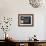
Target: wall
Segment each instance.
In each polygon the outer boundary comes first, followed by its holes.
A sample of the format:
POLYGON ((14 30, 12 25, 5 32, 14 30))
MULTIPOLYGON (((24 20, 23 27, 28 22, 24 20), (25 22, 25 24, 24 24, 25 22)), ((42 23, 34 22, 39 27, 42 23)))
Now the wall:
MULTIPOLYGON (((11 36, 15 38, 14 39, 16 38, 18 40, 26 40, 30 38, 28 37, 32 37, 35 33, 37 35, 37 39, 41 40, 45 40, 46 39, 45 36, 46 32, 45 34, 45 20, 44 22, 45 18, 46 12, 45 14, 46 10, 46 6, 45 6, 38 8, 34 8, 30 6, 32 5, 30 5, 28 0, 0 0, 0 18, 5 16, 8 17, 12 17, 13 19, 12 25, 10 31, 7 32, 11 34, 9 35, 13 35, 11 36), (34 14, 34 26, 32 27, 18 27, 18 14, 34 14)), ((1 36, 4 34, 3 31, 0 31, 0 36, 1 34, 0 39, 4 39, 5 38, 1 36)))

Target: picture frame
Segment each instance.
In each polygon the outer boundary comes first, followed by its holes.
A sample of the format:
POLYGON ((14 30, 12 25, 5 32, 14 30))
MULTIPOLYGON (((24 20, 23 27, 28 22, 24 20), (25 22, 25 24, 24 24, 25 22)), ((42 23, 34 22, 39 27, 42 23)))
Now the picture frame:
POLYGON ((18 26, 34 26, 34 15, 32 14, 18 14, 18 26))

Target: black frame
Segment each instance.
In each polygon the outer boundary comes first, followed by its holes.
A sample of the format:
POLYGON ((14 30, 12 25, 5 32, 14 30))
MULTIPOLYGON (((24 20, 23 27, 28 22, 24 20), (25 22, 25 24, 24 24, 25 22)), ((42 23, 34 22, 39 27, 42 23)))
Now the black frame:
MULTIPOLYGON (((26 27, 30 26, 34 26, 34 15, 32 14, 18 14, 18 26, 26 26, 26 27), (31 20, 30 22, 32 23, 24 24, 19 23, 22 21, 20 21, 22 16, 23 16, 24 19, 24 17, 29 19, 30 16, 31 20)), ((29 22, 29 21, 28 20, 28 22, 29 22)))

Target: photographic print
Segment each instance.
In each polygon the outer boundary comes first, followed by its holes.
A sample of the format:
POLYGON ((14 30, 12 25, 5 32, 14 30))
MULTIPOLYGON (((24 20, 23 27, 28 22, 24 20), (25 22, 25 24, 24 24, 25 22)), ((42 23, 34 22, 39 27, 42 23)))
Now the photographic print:
POLYGON ((33 22, 34 24, 34 19, 33 14, 18 14, 18 26, 33 26, 34 25, 33 22))

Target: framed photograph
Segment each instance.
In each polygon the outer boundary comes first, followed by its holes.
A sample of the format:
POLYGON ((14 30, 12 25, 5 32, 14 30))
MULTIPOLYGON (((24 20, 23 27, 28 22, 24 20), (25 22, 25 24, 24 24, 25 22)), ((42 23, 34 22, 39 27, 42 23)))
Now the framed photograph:
POLYGON ((34 15, 32 14, 18 14, 18 26, 33 26, 34 24, 34 15))

